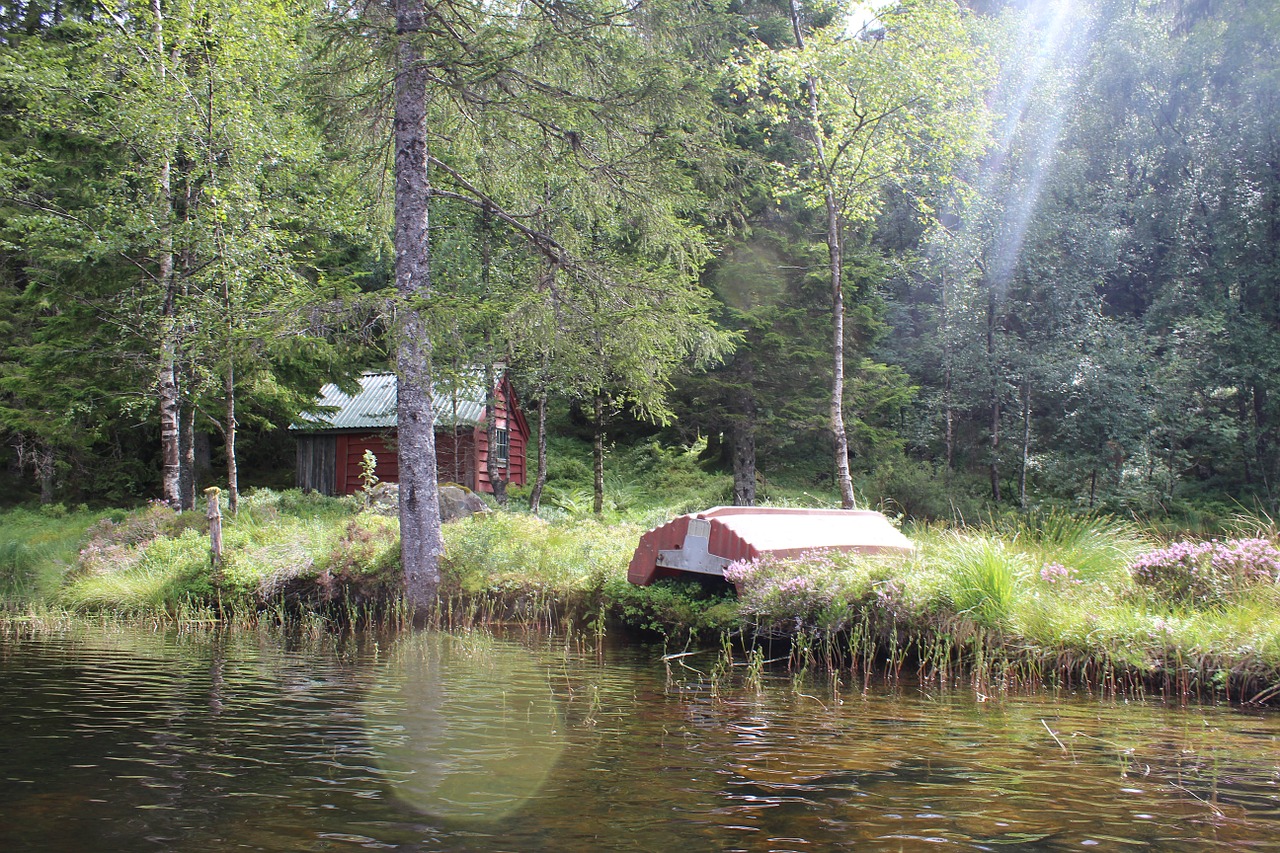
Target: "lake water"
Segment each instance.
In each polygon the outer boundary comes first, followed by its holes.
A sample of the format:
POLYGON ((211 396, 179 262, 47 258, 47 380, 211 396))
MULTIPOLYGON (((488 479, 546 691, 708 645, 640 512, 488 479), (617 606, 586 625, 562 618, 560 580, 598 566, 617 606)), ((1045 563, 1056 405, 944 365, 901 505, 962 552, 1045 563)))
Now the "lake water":
POLYGON ((742 677, 712 680, 713 653, 662 663, 659 651, 621 648, 597 651, 565 638, 416 633, 387 638, 155 631, 136 628, 83 628, 67 633, 0 637, 0 851, 357 851, 528 851, 1125 850, 1280 850, 1280 713, 1103 700, 1082 695, 983 696, 970 689, 860 689, 766 673, 762 691, 742 677))

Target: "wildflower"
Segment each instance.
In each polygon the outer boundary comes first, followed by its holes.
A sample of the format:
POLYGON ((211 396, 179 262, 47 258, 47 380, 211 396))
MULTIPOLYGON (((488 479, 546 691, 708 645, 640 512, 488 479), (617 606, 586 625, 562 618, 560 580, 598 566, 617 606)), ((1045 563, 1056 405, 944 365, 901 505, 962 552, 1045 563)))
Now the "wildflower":
POLYGON ((723 575, 726 580, 734 584, 739 585, 749 580, 756 572, 759 566, 758 560, 738 560, 730 563, 724 570, 723 575))
POLYGON ((1071 583, 1078 584, 1082 582, 1075 577, 1076 570, 1055 562, 1045 563, 1040 572, 1041 580, 1051 585, 1071 583))
POLYGON ((1204 542, 1179 541, 1141 555, 1131 563, 1131 572, 1137 583, 1154 588, 1173 598, 1203 603, 1218 601, 1254 583, 1280 581, 1280 552, 1269 540, 1255 538, 1204 542))

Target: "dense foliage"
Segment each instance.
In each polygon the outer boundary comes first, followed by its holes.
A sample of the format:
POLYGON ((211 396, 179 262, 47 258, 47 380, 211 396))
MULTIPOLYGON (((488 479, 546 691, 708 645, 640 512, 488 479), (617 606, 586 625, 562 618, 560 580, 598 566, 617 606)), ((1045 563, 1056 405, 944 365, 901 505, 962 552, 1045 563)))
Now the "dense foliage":
MULTIPOLYGON (((550 431, 593 438, 592 501, 600 514, 620 488, 610 439, 647 448, 656 421, 663 444, 700 447, 699 467, 733 479, 697 494, 744 503, 776 497, 779 479, 820 501, 837 501, 846 459, 861 501, 889 500, 909 516, 971 519, 993 508, 1051 503, 1155 515, 1256 503, 1274 512, 1280 460, 1280 204, 1275 0, 981 3, 965 10, 925 0, 849 10, 833 3, 739 0, 713 8, 674 2, 523 7, 451 1, 419 36, 426 66, 432 290, 398 305, 391 298, 390 111, 396 37, 390 7, 253 0, 96 4, 26 0, 0 8, 0 422, 6 500, 192 503, 199 486, 236 480, 238 455, 248 454, 247 483, 287 483, 292 454, 281 432, 324 380, 345 378, 394 352, 393 322, 420 309, 439 372, 506 363, 527 402, 551 409, 550 431)), ((555 469, 582 461, 549 458, 549 497, 580 506, 584 494, 555 485, 555 469)))

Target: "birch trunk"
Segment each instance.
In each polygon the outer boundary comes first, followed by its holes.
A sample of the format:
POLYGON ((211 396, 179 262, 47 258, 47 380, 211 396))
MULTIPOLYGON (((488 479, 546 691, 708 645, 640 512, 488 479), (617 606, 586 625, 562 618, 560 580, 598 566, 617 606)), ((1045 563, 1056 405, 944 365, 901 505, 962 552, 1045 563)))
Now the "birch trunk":
POLYGON ((833 327, 833 373, 831 403, 831 427, 834 443, 836 479, 840 490, 842 509, 853 509, 856 505, 849 466, 847 433, 843 416, 844 370, 844 322, 842 276, 842 242, 833 189, 828 186, 826 203, 827 213, 827 228, 831 276, 833 327))
MULTIPOLYGON (((835 477, 840 490, 842 508, 851 509, 856 506, 848 460, 848 440, 843 415, 844 369, 844 322, 842 276, 843 254, 841 218, 822 130, 818 89, 812 75, 806 77, 805 87, 809 105, 808 128, 819 170, 825 185, 826 240, 829 252, 829 265, 833 323, 833 369, 830 411, 830 425, 834 446, 835 477)), ((798 0, 791 0, 790 10, 796 47, 803 51, 804 43, 798 0)))
POLYGON ((949 311, 949 299, 946 275, 944 270, 942 278, 942 308, 940 333, 942 337, 943 347, 942 351, 944 371, 943 392, 945 459, 945 485, 950 487, 954 461, 954 434, 952 396, 952 356, 950 344, 949 311))
POLYGON ((1031 439, 1031 415, 1030 386, 1029 379, 1024 377, 1022 390, 1023 416, 1023 438, 1021 464, 1019 478, 1019 503, 1021 508, 1026 509, 1027 505, 1027 477, 1029 466, 1031 439))
MULTIPOLYGON (((159 231, 157 278, 162 289, 158 373, 157 379, 161 441, 162 479, 162 497, 165 502, 177 510, 182 504, 180 430, 180 401, 177 381, 178 335, 176 318, 177 300, 172 222, 173 200, 170 157, 166 151, 161 156, 158 178, 157 220, 159 231)), ((156 73, 162 90, 167 77, 164 19, 160 0, 152 0, 151 6, 156 55, 156 73)))
POLYGON ((999 456, 1001 405, 1001 395, 999 375, 995 355, 995 341, 996 309, 994 293, 988 287, 990 294, 988 300, 986 349, 991 390, 990 412, 991 416, 989 442, 989 475, 993 502, 999 503, 1001 499, 999 472, 999 456))
POLYGON ((237 430, 234 363, 230 352, 227 353, 228 359, 225 376, 225 455, 227 468, 228 490, 228 514, 234 518, 238 512, 238 468, 236 454, 236 436, 237 430))
POLYGON ((198 481, 195 464, 195 431, 196 411, 193 402, 189 398, 182 403, 180 417, 181 425, 180 429, 181 499, 181 510, 188 511, 196 507, 196 496, 198 481))
POLYGON ((419 303, 430 291, 430 251, 428 237, 429 185, 426 102, 427 70, 414 37, 423 29, 425 16, 421 0, 394 0, 398 38, 395 90, 394 144, 395 148, 395 272, 398 301, 397 334, 399 505, 402 562, 407 600, 414 607, 430 607, 436 602, 440 578, 439 561, 443 553, 430 376, 431 343, 419 303))

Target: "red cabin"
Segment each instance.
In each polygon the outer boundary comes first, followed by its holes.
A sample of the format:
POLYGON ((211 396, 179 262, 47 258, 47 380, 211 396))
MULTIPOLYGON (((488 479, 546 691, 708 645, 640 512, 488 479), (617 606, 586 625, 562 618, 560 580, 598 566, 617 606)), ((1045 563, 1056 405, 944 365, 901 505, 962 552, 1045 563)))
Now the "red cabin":
MULTIPOLYGON (((360 473, 365 451, 371 451, 377 458, 375 473, 381 482, 398 482, 396 435, 397 390, 395 373, 364 373, 359 380, 361 390, 350 396, 333 384, 324 385, 314 411, 303 413, 290 428, 297 436, 297 487, 330 495, 349 495, 361 488, 360 473)), ((487 469, 489 448, 484 383, 460 383, 451 386, 440 383, 433 391, 433 405, 439 482, 454 482, 479 492, 493 492, 487 469)), ((497 426, 495 448, 500 469, 511 486, 524 485, 526 478, 526 452, 530 431, 508 377, 503 374, 495 390, 497 426)))
POLYGON ((877 511, 722 506, 679 517, 644 534, 629 565, 628 580, 635 585, 647 585, 658 578, 694 574, 720 576, 731 562, 756 559, 768 554, 791 558, 813 550, 834 550, 864 553, 909 552, 915 549, 911 542, 877 511))

